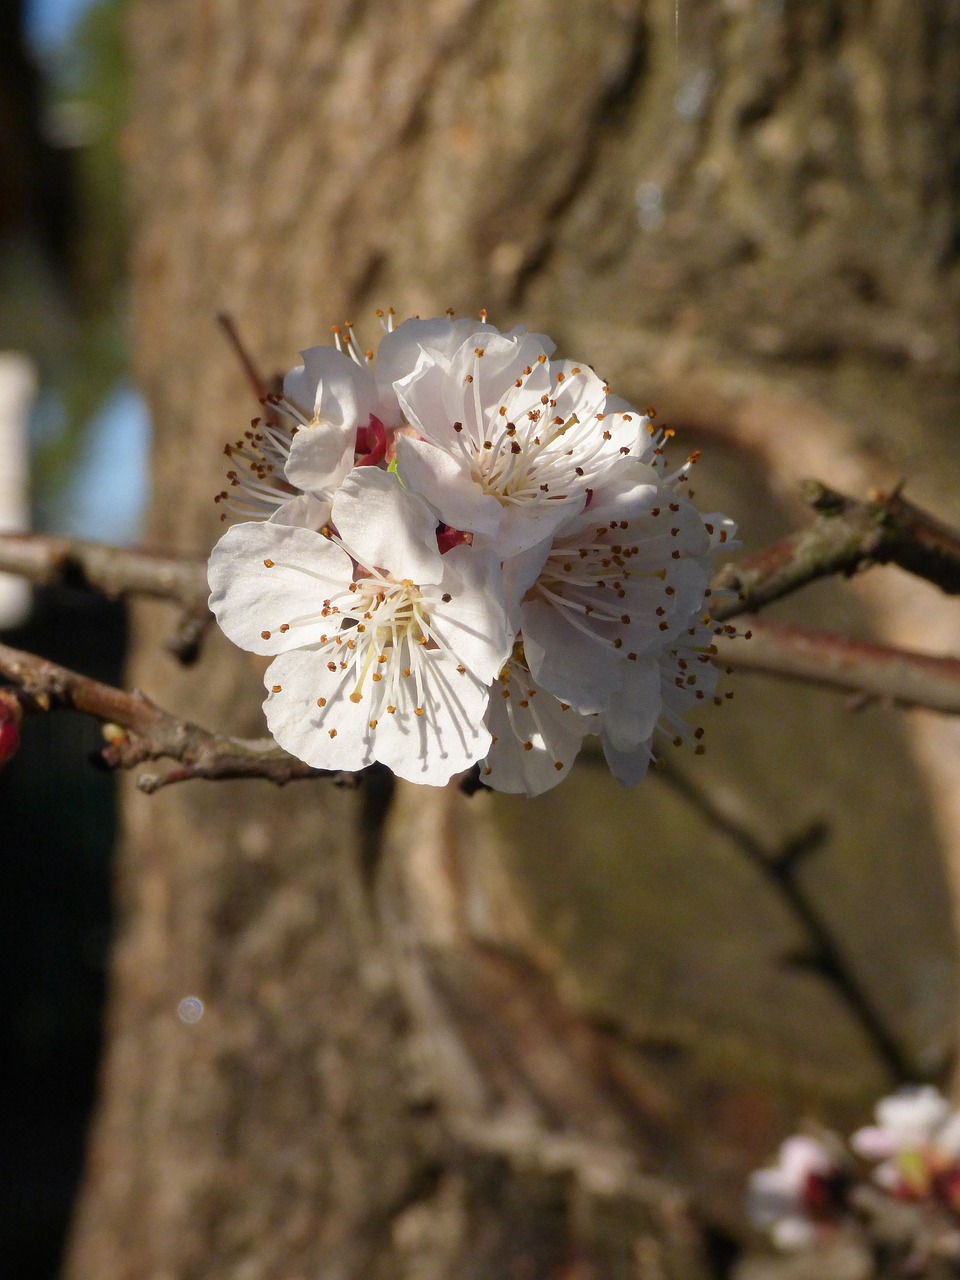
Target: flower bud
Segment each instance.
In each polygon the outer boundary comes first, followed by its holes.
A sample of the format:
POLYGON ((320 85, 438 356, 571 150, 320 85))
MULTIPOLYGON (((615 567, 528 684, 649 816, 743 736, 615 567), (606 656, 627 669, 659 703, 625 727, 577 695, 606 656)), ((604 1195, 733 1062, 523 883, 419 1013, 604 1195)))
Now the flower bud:
POLYGON ((9 759, 16 753, 20 745, 19 723, 22 717, 22 710, 19 703, 14 695, 7 691, 0 690, 0 767, 6 764, 9 759))

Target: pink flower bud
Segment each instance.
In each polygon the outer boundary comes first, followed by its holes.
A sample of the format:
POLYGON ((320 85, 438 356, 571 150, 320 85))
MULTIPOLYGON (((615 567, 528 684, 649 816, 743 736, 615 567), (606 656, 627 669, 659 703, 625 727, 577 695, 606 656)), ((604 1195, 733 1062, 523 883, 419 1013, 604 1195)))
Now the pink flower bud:
POLYGON ((16 753, 20 745, 19 723, 22 713, 19 705, 13 695, 6 695, 0 690, 0 767, 6 764, 9 759, 16 753))

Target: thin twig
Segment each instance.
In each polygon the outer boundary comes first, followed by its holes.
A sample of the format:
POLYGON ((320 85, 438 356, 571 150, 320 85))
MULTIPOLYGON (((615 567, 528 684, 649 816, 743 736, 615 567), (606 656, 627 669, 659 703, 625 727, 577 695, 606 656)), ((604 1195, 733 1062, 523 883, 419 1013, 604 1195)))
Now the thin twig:
POLYGON ((5 533, 0 536, 0 571, 19 575, 39 586, 71 586, 115 598, 140 595, 173 601, 190 610, 205 610, 209 588, 206 581, 206 557, 198 554, 164 552, 134 547, 120 547, 88 540, 50 535, 5 533))
POLYGON ((716 600, 710 612, 720 622, 744 612, 753 612, 817 579, 838 574, 851 575, 871 565, 893 563, 932 582, 949 594, 960 594, 960 535, 905 500, 898 491, 863 502, 846 496, 813 479, 802 487, 803 498, 820 513, 814 524, 749 557, 735 565, 728 565, 717 574, 712 585, 714 591, 733 591, 737 597, 716 600))
POLYGON ((111 768, 133 768, 148 760, 171 759, 180 765, 164 774, 145 774, 137 781, 142 791, 153 792, 170 783, 191 779, 264 778, 279 785, 304 778, 331 777, 348 784, 356 775, 312 768, 275 745, 270 739, 248 740, 217 735, 193 723, 164 711, 141 692, 120 690, 23 651, 0 644, 0 675, 17 690, 20 703, 26 711, 46 711, 57 708, 72 708, 90 715, 107 726, 107 743, 100 755, 103 764, 111 768))
POLYGON ((5 533, 0 536, 0 571, 16 574, 39 586, 68 586, 97 593, 113 599, 140 595, 177 602, 182 608, 180 621, 164 644, 185 666, 198 658, 203 634, 211 619, 207 604, 208 591, 204 556, 165 552, 133 547, 119 547, 83 539, 46 535, 5 533))
POLYGON ((842 635, 749 615, 739 621, 749 634, 749 639, 717 636, 717 665, 838 689, 902 707, 927 709, 949 714, 960 714, 960 657, 926 655, 883 644, 855 640, 842 635))
POLYGON ((268 421, 277 422, 276 412, 269 405, 269 397, 282 392, 283 378, 282 374, 275 374, 268 379, 260 371, 252 355, 240 335, 238 327, 232 316, 227 313, 217 313, 216 320, 239 361, 255 398, 264 408, 264 416, 268 421))
POLYGON ((817 973, 832 987, 860 1026, 875 1052, 897 1082, 916 1080, 922 1076, 892 1034, 864 988, 848 964, 842 949, 821 917, 812 897, 804 890, 797 873, 802 861, 822 845, 828 833, 825 824, 817 822, 778 847, 770 847, 747 828, 724 804, 665 760, 654 774, 681 796, 716 830, 725 835, 762 875, 803 931, 807 945, 803 951, 786 957, 786 962, 817 973))

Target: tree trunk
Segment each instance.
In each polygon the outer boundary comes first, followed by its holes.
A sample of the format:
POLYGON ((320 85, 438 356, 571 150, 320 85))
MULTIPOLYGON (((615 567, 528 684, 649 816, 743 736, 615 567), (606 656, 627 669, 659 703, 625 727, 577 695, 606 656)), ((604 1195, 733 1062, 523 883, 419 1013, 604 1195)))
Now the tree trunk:
MULTIPOLYGON (((219 533, 212 496, 222 484, 222 448, 257 410, 212 318, 227 310, 266 370, 285 369, 335 321, 393 303, 401 313, 488 308, 497 323, 526 322, 669 418, 746 446, 791 479, 802 465, 843 483, 925 473, 927 501, 945 508, 960 468, 949 430, 960 402, 957 356, 957 122, 960 99, 960 6, 953 0, 842 0, 753 4, 712 0, 532 0, 328 0, 138 3, 131 14, 137 107, 127 136, 134 208, 135 344, 156 430, 152 542, 205 549, 219 533)), ((676 1137, 669 1053, 659 1071, 603 1016, 603 999, 576 999, 543 906, 550 876, 517 854, 508 870, 488 799, 380 782, 349 792, 318 781, 275 792, 266 783, 190 784, 147 798, 127 787, 109 1037, 101 1106, 67 1274, 75 1280, 522 1277, 711 1276, 721 1239, 675 1187, 694 1184, 713 1221, 734 1222, 738 1175, 774 1141, 779 1113, 741 1085, 726 1087, 729 1129, 755 1128, 718 1152, 696 1134, 676 1137), (514 886, 529 872, 525 907, 514 886)), ((130 677, 165 706, 227 732, 261 733, 259 663, 212 635, 195 670, 159 657, 160 608, 139 609, 130 677)), ((712 778, 741 784, 745 735, 758 733, 749 707, 731 723, 712 778)), ((813 735, 786 790, 785 811, 799 815, 830 744, 813 735)), ((870 765, 921 795, 890 729, 870 765)), ((919 840, 924 907, 937 896, 933 830, 919 840)), ((875 795, 877 836, 863 858, 880 858, 894 798, 875 795)), ((960 821, 942 802, 941 841, 960 853, 960 821)), ((898 626, 900 598, 883 602, 880 629, 898 626)), ((911 920, 921 948, 945 921, 911 920)), ((755 474, 730 483, 729 502, 756 489, 755 474)), ((749 791, 769 808, 777 786, 749 791)), ((689 824, 669 836, 686 853, 689 824)), ((768 496, 769 525, 786 517, 768 496)), ((764 524, 745 506, 748 533, 764 524)))

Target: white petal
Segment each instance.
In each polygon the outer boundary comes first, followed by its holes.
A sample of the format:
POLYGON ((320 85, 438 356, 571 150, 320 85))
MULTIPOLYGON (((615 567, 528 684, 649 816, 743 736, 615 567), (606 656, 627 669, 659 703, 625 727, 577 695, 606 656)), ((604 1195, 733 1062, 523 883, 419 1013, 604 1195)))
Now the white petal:
POLYGON ((515 622, 516 630, 520 629, 521 605, 526 594, 538 578, 551 548, 551 540, 548 538, 516 556, 506 558, 503 564, 503 588, 508 614, 515 622))
POLYGON ((557 785, 568 773, 578 754, 588 723, 586 719, 535 684, 529 672, 517 663, 510 663, 492 690, 486 722, 494 738, 480 773, 482 781, 496 790, 535 796, 557 785))
POLYGON ((943 1127, 937 1132, 935 1140, 937 1148, 955 1158, 960 1157, 960 1113, 954 1112, 945 1123, 943 1127))
POLYGON ((442 520, 453 528, 493 536, 500 529, 504 510, 494 497, 484 494, 472 478, 469 468, 459 456, 426 442, 399 435, 397 439, 398 472, 405 486, 411 491, 420 495, 435 508, 442 520))
POLYGON ((324 423, 301 427, 293 439, 283 472, 290 483, 303 490, 315 493, 337 487, 354 464, 357 423, 338 426, 324 423))
POLYGON ((749 1177, 747 1195, 747 1211, 750 1221, 757 1227, 767 1228, 775 1221, 798 1208, 800 1203, 796 1187, 779 1166, 775 1166, 752 1172, 749 1177))
POLYGON ((318 533, 330 520, 331 506, 329 498, 308 493, 304 493, 291 498, 280 506, 269 518, 270 523, 278 524, 310 529, 318 533))
POLYGON ((900 1148, 891 1141, 891 1137, 888 1131, 877 1126, 866 1126, 854 1132, 850 1139, 850 1145, 855 1153, 865 1159, 872 1160, 886 1159, 894 1154, 900 1148))
POLYGON ((780 1167, 798 1195, 802 1193, 811 1174, 822 1176, 828 1176, 834 1168, 834 1160, 822 1142, 808 1134, 799 1134, 786 1138, 779 1148, 780 1167))
POLYGON ((266 522, 247 522, 231 527, 212 550, 207 574, 211 588, 210 607, 225 634, 244 649, 261 654, 274 654, 315 642, 334 625, 321 616, 325 601, 343 590, 352 577, 350 558, 337 546, 313 530, 266 522))
POLYGON ((609 643, 604 643, 598 628, 590 630, 580 629, 561 616, 558 610, 538 597, 524 603, 520 609, 521 628, 528 665, 539 684, 586 715, 603 710, 619 682, 619 660, 609 643))
POLYGON ((662 708, 660 669, 656 660, 638 661, 634 663, 624 662, 620 665, 618 686, 607 707, 600 717, 605 739, 615 748, 622 751, 629 751, 638 745, 647 742, 653 735, 662 708))
POLYGON ((502 559, 508 559, 523 553, 543 541, 551 538, 561 521, 572 512, 582 510, 586 502, 586 495, 582 493, 551 502, 510 505, 504 507, 500 524, 495 534, 490 535, 491 543, 502 559))
POLYGON ((423 679, 418 683, 412 676, 392 682, 391 702, 368 679, 356 701, 357 681, 352 667, 344 670, 325 653, 303 650, 279 656, 263 678, 269 694, 264 706, 269 728, 280 746, 317 768, 355 770, 378 760, 409 781, 443 786, 452 775, 470 767, 488 749, 490 738, 482 724, 489 690, 467 672, 458 671, 456 663, 437 651, 421 654, 423 679))
POLYGON ((624 786, 634 786, 644 779, 652 762, 653 757, 651 739, 626 749, 622 749, 614 745, 606 734, 601 734, 601 741, 605 758, 613 776, 624 786))
POLYGON ((817 1241, 817 1227, 811 1219, 799 1214, 785 1217, 771 1227, 771 1239, 776 1246, 785 1251, 793 1251, 812 1247, 817 1241))
POLYGON ((292 402, 308 418, 337 427, 364 425, 376 407, 376 388, 372 372, 331 346, 317 346, 300 352, 305 363, 291 370, 284 378, 284 397, 292 402))
POLYGON ((502 578, 499 560, 493 554, 462 543, 442 556, 443 577, 438 584, 423 587, 423 595, 429 611, 431 627, 438 641, 487 686, 494 679, 512 650, 515 632, 508 620, 502 597, 502 578))
POLYGON ((443 572, 436 537, 437 518, 421 498, 405 489, 395 474, 372 467, 354 468, 335 494, 332 506, 333 521, 344 544, 359 562, 368 569, 385 569, 397 580, 409 579, 419 584, 437 583, 443 572))
POLYGON ((376 742, 377 757, 399 776, 413 782, 442 786, 455 774, 467 769, 489 749, 490 735, 483 722, 489 695, 488 687, 450 658, 434 650, 424 656, 429 669, 423 701, 425 714, 419 717, 414 714, 415 690, 410 680, 402 685, 404 697, 398 700, 396 713, 381 719, 376 742))
POLYGON ((348 674, 337 670, 331 673, 328 668, 329 657, 312 649, 301 649, 279 655, 265 673, 264 683, 268 691, 264 709, 270 732, 281 747, 313 767, 334 770, 356 771, 375 761, 374 733, 369 724, 370 714, 366 707, 350 700, 353 683, 348 674))
POLYGON ((480 337, 487 332, 487 327, 477 320, 470 318, 455 320, 445 317, 423 319, 415 317, 403 322, 381 340, 377 354, 376 369, 378 382, 385 388, 406 377, 417 367, 424 355, 449 359, 472 336, 480 337))

